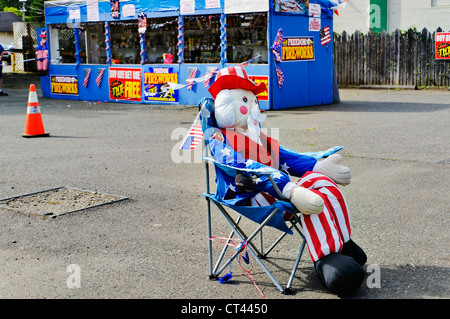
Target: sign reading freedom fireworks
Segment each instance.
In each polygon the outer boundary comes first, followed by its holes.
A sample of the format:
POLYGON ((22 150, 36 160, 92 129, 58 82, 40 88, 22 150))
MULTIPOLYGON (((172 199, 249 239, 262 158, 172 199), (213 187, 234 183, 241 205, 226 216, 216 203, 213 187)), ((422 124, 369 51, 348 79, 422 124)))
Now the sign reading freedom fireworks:
POLYGON ((154 68, 150 67, 148 72, 144 72, 144 101, 151 101, 174 102, 178 102, 178 97, 179 95, 178 90, 169 89, 168 92, 163 91, 162 88, 168 82, 174 83, 178 83, 178 74, 171 68, 166 68, 160 67, 154 68))
POLYGON ((310 61, 315 59, 314 52, 314 37, 285 37, 282 44, 282 49, 281 54, 282 61, 310 61))
POLYGON ((436 33, 435 38, 435 43, 436 59, 439 59, 450 60, 450 33, 436 33))
POLYGON ((51 93, 53 94, 70 95, 78 95, 78 78, 79 77, 70 75, 71 76, 57 75, 51 75, 51 93))

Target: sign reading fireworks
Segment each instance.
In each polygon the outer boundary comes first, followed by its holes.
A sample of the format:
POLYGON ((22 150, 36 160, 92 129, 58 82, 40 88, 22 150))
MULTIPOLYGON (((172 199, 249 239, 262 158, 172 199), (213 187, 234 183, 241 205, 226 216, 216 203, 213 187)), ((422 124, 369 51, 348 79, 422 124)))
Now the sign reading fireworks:
POLYGON ((315 59, 314 52, 314 38, 307 36, 305 37, 284 37, 282 44, 282 49, 281 53, 282 53, 281 57, 282 61, 311 61, 315 59))
POLYGON ((78 95, 78 77, 76 76, 67 76, 55 75, 51 75, 51 93, 53 94, 70 95, 78 95))
POLYGON ((144 72, 144 101, 176 102, 178 102, 178 91, 170 88, 164 90, 165 85, 169 82, 177 84, 179 82, 178 77, 178 73, 174 72, 173 68, 159 67, 150 67, 148 72, 144 72))

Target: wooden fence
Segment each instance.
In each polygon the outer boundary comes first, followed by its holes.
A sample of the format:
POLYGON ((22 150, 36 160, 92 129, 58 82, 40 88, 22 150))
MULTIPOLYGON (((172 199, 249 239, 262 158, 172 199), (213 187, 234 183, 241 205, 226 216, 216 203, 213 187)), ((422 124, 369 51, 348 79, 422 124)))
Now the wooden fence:
MULTIPOLYGON (((338 84, 353 85, 359 85, 422 86, 450 86, 450 61, 440 60, 435 60, 435 32, 430 33, 426 28, 419 32, 409 29, 406 33, 398 30, 391 34, 384 32, 376 34, 371 31, 365 35, 358 31, 351 35, 344 32, 340 35, 334 34, 334 57, 338 84)), ((440 27, 436 32, 442 32, 440 27)))

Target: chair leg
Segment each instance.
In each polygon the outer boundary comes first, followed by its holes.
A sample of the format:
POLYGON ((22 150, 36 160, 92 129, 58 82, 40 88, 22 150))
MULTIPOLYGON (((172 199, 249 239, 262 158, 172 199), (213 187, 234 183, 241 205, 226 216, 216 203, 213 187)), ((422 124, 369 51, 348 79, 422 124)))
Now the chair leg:
POLYGON ((261 228, 260 235, 260 251, 261 255, 260 258, 265 258, 264 248, 263 243, 263 231, 261 228))
MULTIPOLYGON (((207 219, 208 235, 208 239, 212 237, 211 222, 211 210, 210 199, 208 198, 206 198, 207 202, 207 219)), ((208 240, 209 263, 209 278, 212 279, 214 278, 213 269, 212 267, 213 263, 212 248, 212 244, 211 240, 208 240)))
MULTIPOLYGON (((233 237, 235 230, 233 229, 230 233, 230 234, 227 241, 222 250, 222 252, 218 258, 216 264, 215 269, 214 267, 213 273, 216 273, 217 269, 222 261, 223 258, 227 250, 229 242, 232 240, 229 240, 233 237)), ((242 216, 239 216, 236 221, 236 222, 234 223, 239 224, 241 217, 242 216)))
POLYGON ((295 263, 293 268, 292 271, 291 275, 287 284, 286 289, 291 289, 292 282, 296 272, 298 268, 299 263, 305 247, 306 242, 307 241, 303 240, 295 263))

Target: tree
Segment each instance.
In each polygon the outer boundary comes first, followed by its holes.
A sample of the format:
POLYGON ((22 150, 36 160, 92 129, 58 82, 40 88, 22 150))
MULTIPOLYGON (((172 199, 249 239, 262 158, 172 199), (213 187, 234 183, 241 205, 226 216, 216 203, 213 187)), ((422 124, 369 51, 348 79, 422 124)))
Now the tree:
MULTIPOLYGON (((26 11, 25 16, 26 14, 26 21, 33 22, 45 22, 44 9, 44 0, 27 0, 25 5, 26 11)), ((19 0, 0 0, 0 11, 9 11, 13 12, 17 14, 17 12, 11 8, 15 8, 21 10, 23 6, 19 0)), ((22 16, 22 13, 20 12, 19 16, 22 16)))
POLYGON ((4 8, 7 7, 13 7, 19 9, 21 8, 21 4, 20 4, 19 0, 0 0, 0 11, 4 11, 4 8))
POLYGON ((44 0, 27 0, 27 5, 26 20, 32 22, 43 22, 45 21, 44 8, 44 0))

